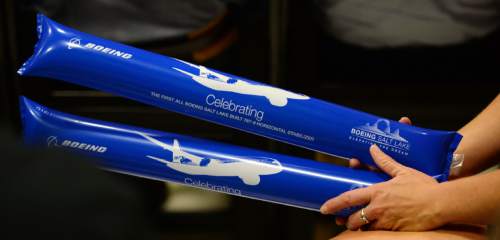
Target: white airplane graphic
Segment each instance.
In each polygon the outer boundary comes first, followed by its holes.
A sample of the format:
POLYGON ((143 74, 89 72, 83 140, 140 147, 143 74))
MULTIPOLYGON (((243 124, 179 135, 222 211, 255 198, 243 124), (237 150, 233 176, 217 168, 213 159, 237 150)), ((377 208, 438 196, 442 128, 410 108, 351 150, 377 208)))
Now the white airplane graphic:
POLYGON ((177 60, 186 64, 199 70, 198 76, 181 69, 173 67, 173 69, 191 77, 195 81, 204 86, 214 90, 231 92, 249 95, 260 96, 267 98, 270 103, 275 106, 282 107, 287 105, 289 99, 306 100, 310 98, 305 95, 295 93, 263 84, 250 83, 244 80, 232 78, 227 76, 210 70, 203 66, 193 64, 177 59, 177 60))
POLYGON ((164 143, 142 132, 136 132, 149 141, 173 153, 173 157, 172 161, 167 160, 159 157, 148 155, 146 157, 165 164, 172 169, 184 173, 191 175, 221 176, 228 177, 238 177, 247 185, 258 185, 260 182, 260 176, 276 174, 282 171, 282 167, 278 160, 270 158, 262 158, 262 157, 243 159, 218 159, 198 156, 184 151, 181 148, 177 139, 174 139, 173 146, 164 143))

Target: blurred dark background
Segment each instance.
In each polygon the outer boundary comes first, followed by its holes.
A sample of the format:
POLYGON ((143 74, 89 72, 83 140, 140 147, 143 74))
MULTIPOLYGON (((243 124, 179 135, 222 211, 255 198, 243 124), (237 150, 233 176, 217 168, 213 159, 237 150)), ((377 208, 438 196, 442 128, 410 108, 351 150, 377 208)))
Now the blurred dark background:
MULTIPOLYGON (((39 78, 20 78, 16 73, 17 68, 31 55, 36 41, 35 26, 35 13, 42 12, 55 20, 83 31, 255 80, 268 83, 336 103, 396 120, 401 116, 409 116, 415 125, 427 128, 457 130, 471 119, 497 95, 500 89, 500 33, 496 27, 498 17, 489 11, 487 17, 475 16, 440 18, 425 18, 425 9, 417 15, 405 12, 402 6, 369 6, 358 0, 358 9, 385 9, 376 13, 360 11, 359 18, 346 17, 352 9, 334 1, 278 0, 142 1, 125 0, 101 1, 26 1, 3 0, 0 5, 0 116, 2 127, 15 134, 20 132, 17 96, 25 95, 43 104, 59 110, 89 117, 189 135, 325 161, 327 157, 302 149, 166 111, 100 92, 52 80, 39 78), (409 21, 408 25, 393 26, 392 32, 417 32, 416 37, 397 36, 385 38, 400 40, 383 42, 384 38, 364 38, 379 26, 374 22, 382 14, 394 14, 386 22, 401 18, 414 18, 421 22, 409 21), (457 20, 441 27, 455 34, 432 36, 442 32, 438 24, 446 21, 457 20), (422 29, 425 23, 436 27, 434 31, 422 29)), ((202 210, 176 209, 167 203, 183 190, 176 186, 153 181, 118 175, 108 174, 112 178, 134 187, 144 200, 145 207, 153 220, 162 239, 326 239, 343 229, 335 226, 332 218, 303 210, 234 197, 211 196, 224 204, 202 210)), ((193 190, 194 201, 205 202, 207 196, 193 190)), ((445 16, 453 7, 439 6, 445 16)))

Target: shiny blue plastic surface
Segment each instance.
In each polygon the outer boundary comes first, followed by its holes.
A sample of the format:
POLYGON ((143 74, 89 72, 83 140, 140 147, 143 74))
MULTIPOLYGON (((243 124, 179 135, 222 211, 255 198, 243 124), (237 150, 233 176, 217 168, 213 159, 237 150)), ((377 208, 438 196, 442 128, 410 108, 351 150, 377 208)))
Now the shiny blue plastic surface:
POLYGON ((442 181, 446 180, 448 175, 453 153, 461 138, 459 134, 454 132, 431 130, 410 126, 299 94, 210 69, 176 59, 149 52, 89 35, 59 24, 39 14, 38 19, 38 30, 39 40, 35 48, 35 53, 19 70, 20 75, 47 77, 61 80, 101 90, 173 111, 299 146, 344 158, 354 157, 367 164, 374 164, 367 150, 370 144, 377 144, 384 151, 402 164, 417 169, 442 181))
MULTIPOLYGON (((28 145, 63 149, 93 157, 98 165, 106 169, 132 175, 161 180, 165 180, 199 188, 317 211, 325 201, 346 191, 388 180, 385 174, 352 169, 314 161, 235 146, 179 135, 90 119, 59 112, 36 103, 24 97, 20 97, 20 106, 24 141, 28 145)), ((338 215, 347 216, 356 208, 341 211, 338 215)))

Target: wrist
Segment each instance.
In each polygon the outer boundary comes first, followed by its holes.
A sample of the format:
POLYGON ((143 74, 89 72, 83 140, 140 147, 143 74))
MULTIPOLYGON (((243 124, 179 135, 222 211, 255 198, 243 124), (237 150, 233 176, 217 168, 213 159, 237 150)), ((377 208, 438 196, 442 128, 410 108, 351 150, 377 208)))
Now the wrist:
POLYGON ((436 226, 440 226, 445 225, 451 222, 453 217, 450 210, 451 204, 449 194, 447 191, 445 184, 441 183, 442 184, 437 184, 431 188, 431 205, 433 210, 434 220, 436 222, 436 226))

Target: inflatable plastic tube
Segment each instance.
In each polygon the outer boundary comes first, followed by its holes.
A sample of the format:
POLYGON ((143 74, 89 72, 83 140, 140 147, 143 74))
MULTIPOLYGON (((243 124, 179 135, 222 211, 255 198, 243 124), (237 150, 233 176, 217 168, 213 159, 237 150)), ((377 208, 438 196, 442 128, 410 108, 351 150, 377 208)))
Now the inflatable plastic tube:
POLYGON ((17 71, 21 75, 53 78, 93 88, 173 111, 310 149, 345 158, 358 158, 361 162, 373 165, 373 161, 366 150, 369 145, 376 144, 389 155, 404 165, 417 169, 442 181, 447 180, 453 153, 462 137, 456 132, 429 130, 407 125, 323 101, 301 94, 295 93, 172 58, 138 49, 83 33, 57 23, 42 15, 38 15, 38 40, 34 55, 17 71))
MULTIPOLYGON (((24 97, 20 97, 20 104, 24 143, 30 146, 40 146, 63 149, 92 157, 100 167, 113 171, 148 178, 174 182, 194 187, 301 208, 317 211, 325 201, 346 191, 387 180, 387 176, 380 173, 352 169, 314 161, 235 146, 179 135, 85 118, 56 111, 34 102, 24 97)), ((339 215, 348 216, 355 208, 341 211, 339 215)))

